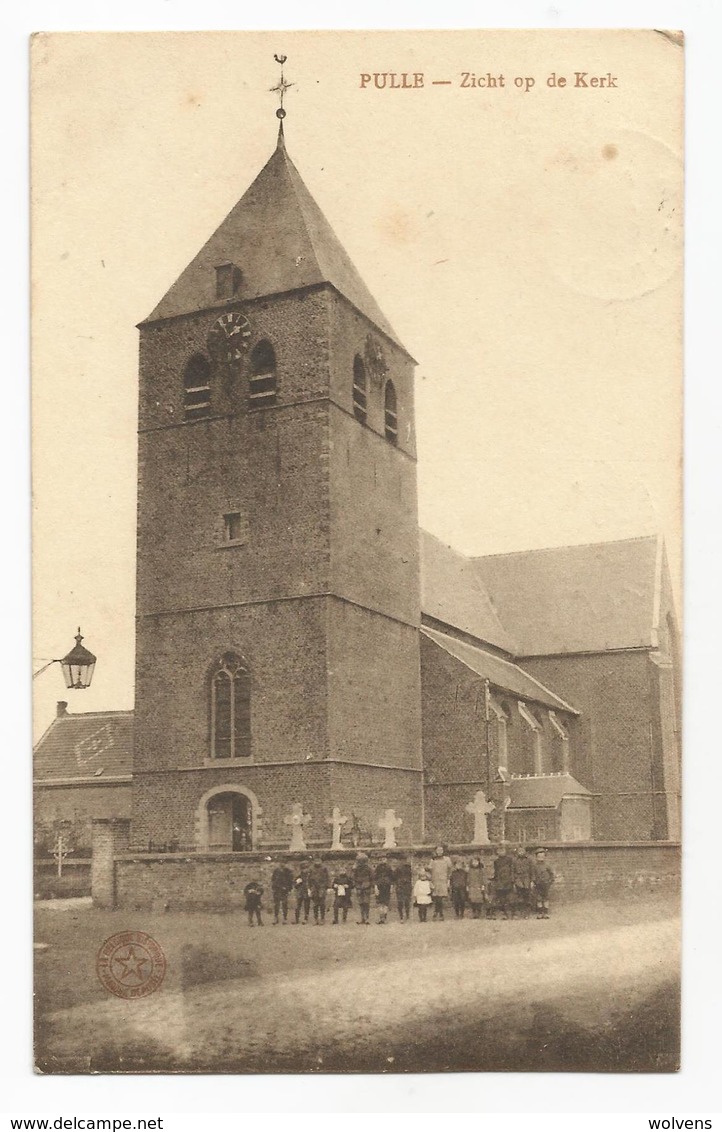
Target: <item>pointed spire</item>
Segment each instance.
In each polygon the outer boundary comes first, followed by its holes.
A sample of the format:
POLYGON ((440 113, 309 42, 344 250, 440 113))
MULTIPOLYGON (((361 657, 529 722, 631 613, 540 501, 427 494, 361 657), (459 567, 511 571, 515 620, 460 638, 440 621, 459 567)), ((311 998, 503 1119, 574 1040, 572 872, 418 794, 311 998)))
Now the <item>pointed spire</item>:
POLYGON ((282 118, 279 122, 279 125, 277 141, 277 150, 285 150, 285 141, 283 121, 282 118))

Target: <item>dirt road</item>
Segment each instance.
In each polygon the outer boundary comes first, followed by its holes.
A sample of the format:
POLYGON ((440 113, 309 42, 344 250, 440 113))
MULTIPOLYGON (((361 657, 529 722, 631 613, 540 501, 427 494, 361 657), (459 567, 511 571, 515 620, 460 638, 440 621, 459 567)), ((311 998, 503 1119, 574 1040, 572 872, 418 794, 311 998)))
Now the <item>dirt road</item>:
POLYGON ((670 1070, 676 1066, 679 924, 675 918, 656 918, 608 926, 573 923, 569 930, 543 923, 388 925, 383 929, 288 927, 245 931, 235 957, 215 952, 211 940, 169 953, 169 979, 152 997, 129 1002, 100 996, 43 1014, 40 1065, 47 1069, 202 1069, 228 1072, 459 1069, 545 1069, 670 1070), (304 952, 303 963, 289 972, 289 954, 304 952))

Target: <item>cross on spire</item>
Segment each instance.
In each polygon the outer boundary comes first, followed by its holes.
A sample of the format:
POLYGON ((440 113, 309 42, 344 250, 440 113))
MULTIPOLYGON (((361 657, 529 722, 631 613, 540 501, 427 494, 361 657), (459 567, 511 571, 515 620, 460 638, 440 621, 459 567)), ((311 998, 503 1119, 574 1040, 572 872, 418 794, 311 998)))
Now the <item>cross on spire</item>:
POLYGON ((279 94, 279 107, 276 111, 276 115, 281 121, 281 129, 282 127, 282 119, 286 116, 286 112, 283 107, 283 102, 286 91, 296 84, 285 81, 283 70, 283 66, 287 60, 287 56, 275 54, 274 57, 275 61, 280 64, 281 68, 280 80, 277 85, 270 89, 271 92, 279 94))

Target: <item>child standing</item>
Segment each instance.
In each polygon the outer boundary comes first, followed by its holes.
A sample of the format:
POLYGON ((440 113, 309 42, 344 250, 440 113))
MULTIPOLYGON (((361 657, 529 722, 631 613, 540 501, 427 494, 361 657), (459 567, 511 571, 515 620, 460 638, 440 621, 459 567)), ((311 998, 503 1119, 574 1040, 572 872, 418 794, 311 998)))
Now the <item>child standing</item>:
POLYGON ((244 887, 245 903, 245 908, 248 914, 249 926, 254 927, 254 914, 259 926, 263 925, 261 914, 262 908, 262 897, 264 890, 262 885, 257 881, 251 881, 244 887))
POLYGON ((339 920, 339 912, 341 912, 344 924, 347 920, 348 911, 351 906, 351 891, 353 886, 351 877, 346 869, 342 867, 333 879, 332 888, 334 893, 333 914, 333 924, 338 924, 339 920))
POLYGON ((308 884, 313 910, 314 922, 317 926, 325 924, 326 904, 326 894, 329 887, 329 875, 328 870, 324 864, 320 855, 316 855, 308 874, 308 884))
POLYGON ((273 870, 271 882, 274 910, 274 924, 279 924, 279 913, 282 913, 283 924, 287 923, 288 907, 288 896, 294 884, 294 877, 290 868, 281 861, 273 870))
POLYGON ((379 913, 378 924, 386 924, 389 909, 391 890, 394 877, 393 871, 385 855, 380 860, 374 872, 374 882, 379 913))
POLYGON ((444 920, 444 901, 449 892, 449 880, 452 869, 452 864, 450 859, 445 853, 444 847, 440 845, 435 848, 435 853, 431 863, 431 881, 432 895, 434 907, 433 920, 444 920))
POLYGON ((419 922, 427 922, 428 907, 432 902, 431 887, 431 883, 426 871, 422 869, 419 872, 413 888, 414 903, 417 907, 419 922))
POLYGON ((506 843, 501 843, 497 850, 497 855, 494 861, 494 908, 493 917, 498 909, 505 919, 508 919, 512 906, 512 899, 514 878, 513 873, 513 859, 508 855, 506 843))
POLYGON ((450 876, 450 887, 452 904, 456 918, 463 918, 464 916, 467 899, 467 887, 468 883, 467 872, 462 863, 461 858, 454 858, 452 870, 450 876))
POLYGON ((516 851, 513 861, 513 875, 516 906, 522 918, 528 918, 530 910, 533 864, 526 852, 525 846, 520 846, 516 851))
POLYGON ((412 869, 411 863, 407 858, 403 858, 396 868, 395 873, 395 884, 398 913, 400 922, 409 920, 412 890, 413 886, 412 869))
POLYGON ((473 857, 470 862, 470 866, 468 874, 468 885, 467 889, 468 897, 472 910, 472 917, 476 919, 480 918, 485 897, 485 874, 484 867, 479 857, 473 857))
POLYGON ((308 877, 309 869, 308 862, 302 862, 294 875, 293 890, 295 897, 295 923, 299 924, 302 911, 304 916, 303 923, 307 925, 309 916, 311 900, 308 877))
POLYGON ((357 893, 361 918, 358 924, 369 925, 369 918, 371 895, 373 888, 373 878, 368 857, 364 852, 358 852, 353 872, 353 886, 357 893))
POLYGON ((533 882, 536 901, 537 919, 549 919, 549 893, 555 878, 554 871, 546 860, 546 849, 540 847, 535 850, 535 862, 533 868, 533 882))

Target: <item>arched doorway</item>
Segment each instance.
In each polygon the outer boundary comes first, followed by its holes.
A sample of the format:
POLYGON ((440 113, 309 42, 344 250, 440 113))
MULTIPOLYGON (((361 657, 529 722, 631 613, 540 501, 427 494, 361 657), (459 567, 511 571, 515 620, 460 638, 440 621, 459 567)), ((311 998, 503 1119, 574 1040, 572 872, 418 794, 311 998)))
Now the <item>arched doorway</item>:
POLYGON ((255 796, 246 789, 231 785, 211 789, 201 800, 198 811, 198 843, 201 850, 213 852, 239 852, 250 851, 257 845, 260 810, 255 796))

